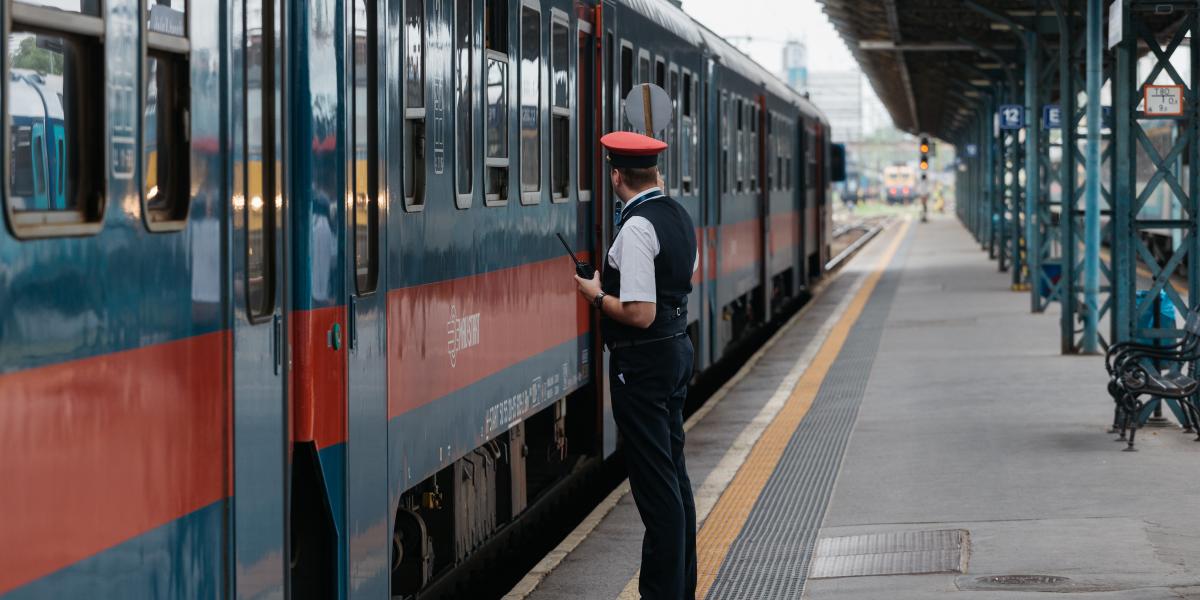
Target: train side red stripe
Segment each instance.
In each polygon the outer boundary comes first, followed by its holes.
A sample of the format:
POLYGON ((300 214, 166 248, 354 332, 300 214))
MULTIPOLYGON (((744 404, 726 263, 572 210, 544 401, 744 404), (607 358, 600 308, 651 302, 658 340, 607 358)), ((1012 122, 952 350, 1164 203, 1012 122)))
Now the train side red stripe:
POLYGON ((590 330, 589 308, 577 294, 570 259, 558 257, 478 275, 390 291, 388 301, 388 377, 389 417, 394 417, 476 382, 539 353, 579 337, 590 330))
POLYGON ((228 334, 217 333, 8 374, 0 378, 0 515, 0 594, 227 497, 230 485, 227 472, 230 424, 228 334))

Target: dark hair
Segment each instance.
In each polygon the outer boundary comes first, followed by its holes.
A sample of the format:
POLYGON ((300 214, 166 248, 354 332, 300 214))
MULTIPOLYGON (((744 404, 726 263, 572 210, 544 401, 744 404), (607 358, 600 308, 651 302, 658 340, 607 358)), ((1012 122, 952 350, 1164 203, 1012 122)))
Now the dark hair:
POLYGON ((653 167, 637 168, 625 167, 617 169, 627 186, 633 188, 637 188, 656 185, 658 180, 658 169, 656 165, 653 167))

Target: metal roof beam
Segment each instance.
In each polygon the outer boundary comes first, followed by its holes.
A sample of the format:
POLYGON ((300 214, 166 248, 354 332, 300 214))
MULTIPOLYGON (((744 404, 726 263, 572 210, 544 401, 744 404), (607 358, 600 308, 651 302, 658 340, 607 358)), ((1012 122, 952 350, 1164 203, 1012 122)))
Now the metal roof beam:
MULTIPOLYGON (((896 51, 895 56, 899 66, 899 71, 904 88, 911 116, 913 131, 917 132, 922 131, 916 104, 914 92, 907 63, 903 52, 896 51)), ((889 30, 894 43, 900 44, 902 40, 898 13, 895 0, 885 0, 889 30)))
POLYGON ((902 43, 894 42, 890 40, 864 40, 859 42, 859 49, 867 51, 891 51, 912 52, 935 51, 974 51, 973 47, 957 42, 902 43))

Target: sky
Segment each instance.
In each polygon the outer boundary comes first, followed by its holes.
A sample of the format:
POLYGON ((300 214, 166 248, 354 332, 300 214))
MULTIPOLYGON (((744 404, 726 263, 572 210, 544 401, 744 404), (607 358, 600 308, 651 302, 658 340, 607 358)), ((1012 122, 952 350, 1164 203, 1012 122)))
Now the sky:
POLYGON ((828 20, 815 0, 682 0, 683 9, 715 32, 727 38, 739 36, 751 36, 754 40, 730 39, 740 48, 769 70, 778 73, 781 69, 782 43, 793 38, 803 39, 807 45, 809 71, 852 69, 856 64, 841 38, 828 20))

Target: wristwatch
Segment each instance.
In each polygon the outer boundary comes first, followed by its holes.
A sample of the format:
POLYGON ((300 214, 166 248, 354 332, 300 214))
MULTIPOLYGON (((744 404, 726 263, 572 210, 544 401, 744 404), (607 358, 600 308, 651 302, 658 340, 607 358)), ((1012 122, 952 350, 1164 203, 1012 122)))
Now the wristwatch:
POLYGON ((601 291, 592 299, 592 305, 598 310, 602 308, 603 298, 607 296, 606 292, 601 291))

